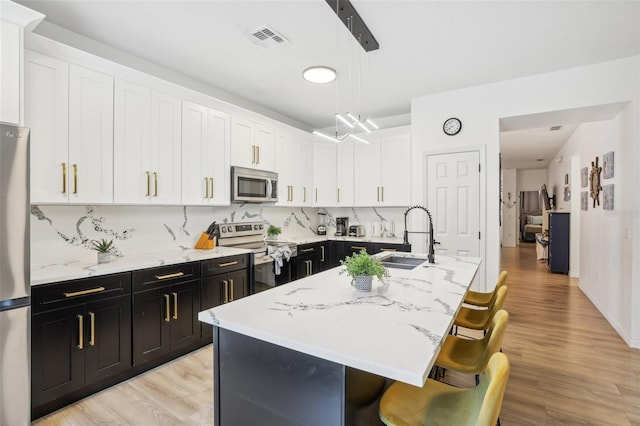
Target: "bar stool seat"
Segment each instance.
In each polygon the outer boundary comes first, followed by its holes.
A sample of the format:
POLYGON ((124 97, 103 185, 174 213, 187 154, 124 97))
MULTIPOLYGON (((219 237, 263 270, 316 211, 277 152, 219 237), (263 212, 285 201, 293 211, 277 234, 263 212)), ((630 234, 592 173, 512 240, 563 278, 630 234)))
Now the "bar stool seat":
POLYGON ((498 352, 493 355, 488 364, 486 372, 478 386, 471 388, 459 388, 430 379, 420 388, 400 382, 396 382, 387 389, 380 402, 379 409, 379 417, 385 425, 402 426, 433 425, 454 426, 461 425, 494 426, 498 419, 507 382, 510 368, 508 358, 502 353, 498 352))
POLYGON ((475 330, 488 330, 494 315, 504 306, 508 286, 501 286, 498 290, 494 302, 486 309, 477 309, 466 307, 461 307, 458 314, 454 320, 454 325, 475 330))
POLYGON ((508 275, 507 271, 502 271, 499 276, 495 287, 493 291, 487 293, 468 290, 465 296, 464 303, 480 307, 487 307, 491 305, 497 294, 498 289, 503 286, 506 282, 507 275, 508 275))

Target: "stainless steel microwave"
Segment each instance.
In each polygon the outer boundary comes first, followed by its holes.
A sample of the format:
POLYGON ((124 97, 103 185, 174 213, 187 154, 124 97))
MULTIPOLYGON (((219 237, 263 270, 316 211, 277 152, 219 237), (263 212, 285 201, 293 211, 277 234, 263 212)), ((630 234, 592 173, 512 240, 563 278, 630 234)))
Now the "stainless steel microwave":
POLYGON ((231 201, 236 203, 245 202, 253 202, 257 203, 270 202, 277 202, 277 186, 278 174, 274 172, 234 166, 231 166, 231 201))

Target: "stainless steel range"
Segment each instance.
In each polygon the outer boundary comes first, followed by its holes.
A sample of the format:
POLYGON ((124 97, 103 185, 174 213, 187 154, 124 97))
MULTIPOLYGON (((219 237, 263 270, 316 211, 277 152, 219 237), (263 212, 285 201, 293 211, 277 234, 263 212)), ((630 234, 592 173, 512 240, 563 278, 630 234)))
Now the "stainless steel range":
POLYGON ((220 237, 217 243, 221 246, 239 248, 251 250, 254 254, 254 268, 255 286, 256 292, 262 291, 287 282, 291 281, 291 271, 295 270, 291 263, 297 255, 297 243, 278 241, 265 241, 265 236, 267 225, 262 221, 256 221, 252 222, 242 222, 219 224, 219 233, 220 237), (289 262, 283 262, 283 266, 280 270, 280 274, 276 276, 274 264, 274 257, 268 254, 269 250, 269 246, 286 246, 290 247, 291 255, 289 262))

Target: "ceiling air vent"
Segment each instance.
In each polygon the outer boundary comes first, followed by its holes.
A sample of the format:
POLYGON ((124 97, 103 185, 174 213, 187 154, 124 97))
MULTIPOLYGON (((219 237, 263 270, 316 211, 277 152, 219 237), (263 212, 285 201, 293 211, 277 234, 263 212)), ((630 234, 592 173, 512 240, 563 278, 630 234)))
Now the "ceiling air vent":
POLYGON ((284 44, 289 41, 284 37, 271 28, 265 25, 259 27, 248 35, 248 38, 255 44, 265 49, 270 49, 277 46, 284 44))
POLYGON ((557 126, 553 126, 549 128, 549 131, 558 131, 563 127, 559 125, 557 126))

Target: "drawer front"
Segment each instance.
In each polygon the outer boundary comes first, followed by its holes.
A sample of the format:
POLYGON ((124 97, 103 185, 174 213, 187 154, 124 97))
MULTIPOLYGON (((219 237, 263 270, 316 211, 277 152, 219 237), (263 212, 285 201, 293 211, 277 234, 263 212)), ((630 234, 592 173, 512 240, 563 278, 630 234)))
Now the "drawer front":
POLYGON ((115 274, 42 285, 32 287, 32 314, 58 309, 75 305, 85 303, 131 294, 131 272, 115 274))
POLYGON ((201 271, 203 277, 249 268, 249 264, 250 254, 231 256, 206 260, 201 262, 201 271))
POLYGON ((297 250, 298 256, 311 255, 315 254, 319 252, 319 244, 315 243, 311 244, 306 244, 298 245, 297 250))
POLYGON ((411 252, 411 245, 395 244, 379 243, 375 243, 374 246, 373 253, 388 252, 395 252, 393 251, 402 252, 411 252))
POLYGON ((174 284, 199 278, 200 274, 199 262, 186 263, 171 265, 134 271, 132 276, 133 282, 133 292, 137 292, 149 290, 162 286, 174 284))

